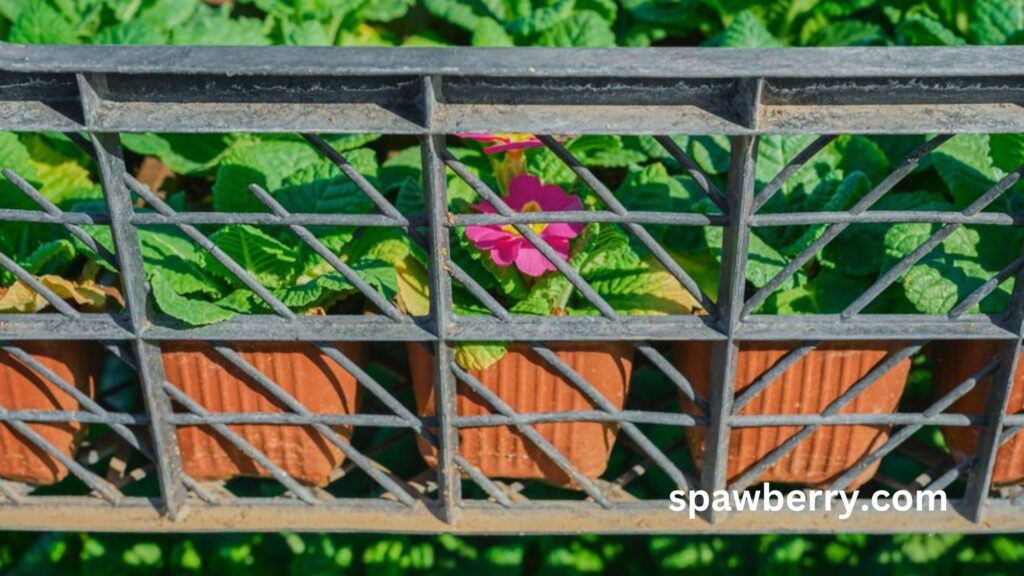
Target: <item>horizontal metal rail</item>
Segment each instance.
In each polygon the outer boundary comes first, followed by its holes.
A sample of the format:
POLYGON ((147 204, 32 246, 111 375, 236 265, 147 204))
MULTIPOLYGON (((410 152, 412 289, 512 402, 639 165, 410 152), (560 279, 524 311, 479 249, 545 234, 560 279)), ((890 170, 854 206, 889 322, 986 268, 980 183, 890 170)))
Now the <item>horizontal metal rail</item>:
POLYGON ((949 314, 868 314, 869 304, 961 227, 1022 227, 1024 218, 997 203, 1020 190, 1021 166, 959 212, 872 208, 958 133, 1024 132, 1024 47, 731 50, 676 48, 631 50, 122 47, 0 45, 0 130, 64 132, 97 162, 107 210, 61 211, 24 177, 8 169, 2 175, 36 207, 0 210, 0 221, 58 227, 96 251, 121 274, 126 309, 99 315, 72 307, 8 255, 0 254, 0 265, 52 304, 44 313, 0 315, 3 362, 18 363, 82 402, 71 410, 0 407, 0 423, 59 461, 83 489, 52 494, 0 478, 0 529, 132 531, 296 530, 503 533, 1007 532, 1024 530, 1021 500, 992 483, 998 452, 1024 428, 1024 415, 1006 411, 1024 331, 1024 256, 960 297, 949 314), (288 132, 334 165, 374 206, 369 214, 291 213, 257 182, 246 190, 261 212, 180 212, 128 172, 119 142, 121 132, 288 132), (856 512, 848 521, 823 512, 742 512, 689 517, 668 511, 668 490, 757 486, 757 478, 817 430, 839 427, 872 427, 890 434, 844 474, 828 482, 839 491, 884 457, 908 457, 924 471, 907 485, 879 475, 861 491, 962 489, 943 512, 856 512), (841 312, 788 316, 761 314, 758 308, 844 230, 902 223, 932 224, 934 232, 841 312), (207 237, 220 225, 284 226, 373 304, 374 314, 300 316, 207 237), (535 225, 562 223, 615 225, 705 313, 634 316, 621 311, 535 231, 535 225), (189 326, 159 313, 148 290, 147 267, 136 232, 154 227, 177 228, 266 304, 267 314, 244 315, 210 326, 189 326), (449 243, 469 225, 513 228, 551 262, 592 315, 518 315, 451 253, 449 243), (531 133, 596 205, 576 212, 516 213, 490 184, 445 146, 457 132, 531 133), (781 213, 773 208, 793 177, 844 134, 939 134, 911 154, 850 209, 781 213), (317 238, 315 227, 394 228, 422 246, 428 253, 431 311, 415 318, 397 307, 317 238), (936 340, 996 341, 999 357, 938 401, 889 413, 850 413, 854 398, 894 366, 936 340), (561 135, 653 136, 644 145, 660 146, 664 165, 702 199, 700 212, 629 210, 598 169, 588 167, 561 135), (886 342, 894 351, 819 414, 752 412, 757 399, 814 349, 841 341, 886 342), (523 411, 457 360, 461 345, 511 342, 537 358, 588 405, 571 411, 523 411), (357 381, 362 407, 353 413, 321 413, 238 352, 249 342, 304 342, 357 381), (425 213, 404 214, 321 135, 370 132, 415 138, 420 145, 425 213), (208 343, 219 362, 271 399, 274 407, 214 413, 165 373, 166 351, 183 342, 208 343), (75 340, 99 343, 137 374, 132 382, 89 398, 26 353, 34 341, 75 340), (464 434, 482 429, 512 431, 538 458, 569 480, 564 490, 548 493, 538 481, 491 479, 459 444, 464 434), (252 425, 302 430, 346 456, 324 487, 307 485, 245 438, 252 425), (260 495, 185 474, 177 439, 182 430, 199 428, 255 463, 265 477, 260 495), (621 341, 639 380, 619 405, 558 353, 564 343, 621 341), (654 230, 722 228, 718 292, 704 294, 686 262, 663 246, 654 230), (755 289, 747 285, 749 244, 755 235, 781 227, 806 227, 822 233, 755 289), (545 431, 582 422, 618 436, 608 473, 594 478, 563 453, 545 431), (382 356, 372 369, 334 345, 339 342, 383 343, 378 354, 402 355, 420 346, 431 354, 432 405, 418 405, 401 361, 382 356), (731 433, 773 427, 789 438, 740 476, 727 472, 731 433), (776 133, 818 136, 774 176, 756 173, 759 139, 776 133), (729 135, 729 176, 707 175, 676 135, 729 135), (958 459, 914 440, 924 426, 979 429, 979 450, 958 459), (738 360, 749 345, 791 351, 742 390, 733 390, 738 360), (65 454, 35 430, 44 424, 89 424, 95 433, 75 455, 65 454), (674 341, 709 342, 710 372, 702 383, 679 363, 674 341), (446 190, 456 182, 492 205, 494 213, 451 213, 446 190), (999 314, 974 314, 976 304, 1013 278, 1013 301, 999 314), (986 381, 987 403, 980 413, 960 413, 951 406, 986 381), (456 289, 480 301, 473 316, 453 306, 456 289), (110 227, 116 249, 111 254, 89 234, 98 227, 110 227), (697 464, 683 447, 702 433, 706 458, 697 464), (642 477, 666 491, 651 498, 634 488, 642 477), (129 489, 148 475, 157 479, 145 497, 129 489), (116 403, 125 390, 139 396, 130 410, 116 403), (481 412, 463 413, 466 395, 481 412))

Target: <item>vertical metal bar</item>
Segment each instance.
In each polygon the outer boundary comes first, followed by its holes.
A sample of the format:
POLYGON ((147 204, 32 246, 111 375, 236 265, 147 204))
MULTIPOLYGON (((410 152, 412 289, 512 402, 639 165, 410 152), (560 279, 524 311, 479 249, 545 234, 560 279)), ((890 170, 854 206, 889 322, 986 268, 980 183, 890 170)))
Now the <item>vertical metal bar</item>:
MULTIPOLYGON (((731 143, 731 161, 727 192, 728 210, 728 221, 724 231, 718 307, 719 311, 718 325, 727 336, 727 340, 713 343, 709 401, 711 421, 707 431, 702 478, 702 488, 709 491, 726 489, 727 485, 729 438, 729 420, 734 399, 734 382, 740 346, 734 337, 740 323, 745 294, 747 258, 750 230, 746 223, 753 204, 757 142, 756 135, 733 136, 731 143)), ((707 517, 712 523, 720 520, 721 513, 710 510, 707 517)))
POLYGON ((422 161, 425 201, 428 210, 430 255, 430 317, 437 339, 434 357, 435 413, 438 424, 438 484, 443 520, 451 525, 455 524, 461 499, 461 476, 455 461, 458 450, 458 432, 454 424, 456 413, 456 381, 450 367, 455 357, 447 339, 452 319, 451 277, 446 270, 449 251, 449 232, 446 225, 447 211, 446 169, 442 156, 445 135, 433 133, 433 112, 439 87, 439 78, 423 77, 424 114, 430 133, 422 138, 422 161))
POLYGON ((977 462, 971 470, 964 493, 966 515, 974 522, 982 521, 984 514, 998 452, 1006 414, 1024 339, 1024 269, 1016 274, 1012 297, 1009 309, 1012 316, 1012 326, 1018 336, 1013 340, 999 342, 998 348, 999 367, 993 377, 987 394, 985 410, 986 425, 981 429, 976 449, 977 462))
POLYGON ((131 325, 136 337, 132 344, 138 360, 138 370, 150 423, 150 428, 164 511, 173 520, 179 518, 185 505, 187 494, 182 481, 181 459, 174 428, 167 418, 171 411, 171 404, 161 388, 165 379, 160 347, 139 337, 140 331, 147 323, 147 308, 148 302, 143 261, 137 232, 129 222, 133 212, 131 195, 124 183, 125 168, 118 134, 92 134, 92 139, 111 222, 111 228, 120 267, 122 287, 131 325))

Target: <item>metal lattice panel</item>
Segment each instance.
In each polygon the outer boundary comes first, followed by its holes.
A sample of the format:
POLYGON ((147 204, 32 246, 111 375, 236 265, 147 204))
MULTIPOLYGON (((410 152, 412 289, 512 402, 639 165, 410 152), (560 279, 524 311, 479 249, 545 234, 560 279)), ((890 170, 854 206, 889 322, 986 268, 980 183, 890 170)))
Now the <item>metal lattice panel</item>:
POLYGON ((79 401, 82 411, 0 411, 0 422, 65 465, 80 488, 76 494, 52 494, 10 481, 0 481, 0 527, 9 528, 108 530, 320 530, 493 533, 498 532, 1018 531, 1024 528, 1022 496, 991 488, 997 449, 1024 428, 1024 416, 1005 413, 1024 334, 1024 255, 967 295, 946 315, 877 315, 865 310, 910 268, 964 226, 1021 226, 1022 215, 985 210, 1021 181, 1023 165, 958 212, 871 209, 937 149, 961 132, 1024 132, 1024 48, 755 50, 446 50, 40 47, 1 45, 0 50, 0 130, 64 132, 96 161, 107 208, 101 213, 63 212, 16 172, 2 173, 39 210, 0 209, 0 221, 59 225, 120 272, 125 313, 81 313, 5 254, 0 265, 49 301, 55 312, 0 317, 0 349, 79 401), (372 202, 374 214, 291 213, 258 183, 248 187, 261 212, 182 212, 127 172, 119 140, 121 132, 297 132, 372 202), (940 490, 961 482, 963 495, 943 513, 861 512, 846 522, 819 513, 710 513, 694 522, 668 511, 667 490, 656 499, 638 498, 631 488, 644 481, 662 489, 745 489, 821 427, 854 424, 895 427, 889 438, 828 486, 843 490, 862 472, 894 452, 910 453, 925 469, 910 485, 878 476, 880 487, 940 490), (635 316, 619 313, 530 226, 544 222, 597 222, 620 226, 708 313, 704 315, 635 316), (855 225, 905 223, 938 224, 940 229, 888 269, 839 313, 798 316, 759 315, 757 308, 837 237, 855 225), (375 305, 378 315, 301 316, 208 238, 210 228, 228 223, 285 228, 375 305), (264 302, 269 314, 244 316, 206 327, 184 327, 154 310, 137 232, 155 226, 176 228, 264 302), (598 199, 600 209, 572 214, 518 213, 447 148, 449 134, 475 130, 532 133, 598 199), (508 225, 543 253, 597 316, 524 317, 514 314, 449 255, 455 231, 470 225, 508 225), (794 175, 841 134, 932 134, 846 211, 779 212, 764 209, 794 175), (628 210, 607 185, 553 134, 650 135, 713 207, 704 213, 628 210), (844 410, 860 393, 933 340, 998 340, 998 358, 920 411, 862 415, 844 410), (323 227, 393 227, 422 245, 429 255, 430 315, 415 318, 399 310, 310 230, 323 227), (751 415, 740 412, 815 348, 840 340, 878 340, 898 344, 818 415, 751 415), (455 362, 453 344, 479 341, 517 341, 588 399, 590 411, 522 414, 455 362), (304 341, 355 379, 374 409, 343 416, 312 410, 236 350, 237 342, 304 341), (404 214, 320 135, 365 132, 411 135, 420 146, 425 212, 414 217, 404 214), (189 340, 209 343, 217 361, 244 375, 283 409, 277 412, 211 413, 166 377, 162 348, 189 340), (137 410, 125 410, 85 394, 25 351, 26 342, 50 340, 95 341, 136 373, 137 410), (569 479, 574 489, 537 497, 532 482, 490 479, 458 452, 459 429, 509 425, 569 479), (302 484, 231 428, 245 424, 307 426, 346 457, 326 489, 302 484), (556 353, 560 342, 626 341, 647 374, 665 384, 658 395, 635 385, 626 408, 619 408, 556 353), (228 483, 199 481, 184 474, 175 431, 202 425, 270 473, 257 497, 228 483), (363 366, 335 345, 339 342, 376 342, 401 355, 403 344, 426 347, 433 359, 435 416, 420 416, 405 390, 363 366), (618 424, 617 469, 596 480, 581 471, 537 429, 546 424, 574 421, 618 424), (720 290, 708 295, 651 233, 652 226, 722 229, 720 290), (754 291, 745 284, 753 228, 816 227, 816 238, 754 291), (799 427, 799 431, 730 483, 727 470, 730 433, 747 427, 799 427), (722 190, 670 136, 675 134, 730 135, 728 183, 722 190), (916 444, 913 436, 927 426, 977 426, 981 436, 975 456, 959 463, 916 444), (759 140, 770 133, 819 135, 759 190, 755 174, 759 140), (742 342, 798 342, 739 395, 732 390, 742 342), (710 393, 703 395, 675 365, 668 342, 685 340, 711 343, 710 393), (82 423, 103 428, 70 459, 27 424, 82 423), (450 214, 447 191, 455 177, 495 209, 493 214, 450 214), (418 461, 414 443, 436 449, 436 469, 394 470, 380 461, 390 451, 418 461), (951 414, 949 407, 987 377, 993 379, 984 414, 951 414), (1005 312, 987 316, 966 312, 1011 278, 1017 282, 1005 312), (457 390, 470 390, 489 406, 490 415, 458 416, 457 390), (470 293, 489 314, 464 317, 453 309, 453 289, 470 293), (691 465, 684 434, 697 427, 706 435, 701 465, 691 465), (337 431, 340 426, 373 431, 372 441, 354 442, 337 431), (112 254, 92 237, 97 227, 110 227, 116 249, 112 254), (680 396, 695 409, 680 410, 680 396))

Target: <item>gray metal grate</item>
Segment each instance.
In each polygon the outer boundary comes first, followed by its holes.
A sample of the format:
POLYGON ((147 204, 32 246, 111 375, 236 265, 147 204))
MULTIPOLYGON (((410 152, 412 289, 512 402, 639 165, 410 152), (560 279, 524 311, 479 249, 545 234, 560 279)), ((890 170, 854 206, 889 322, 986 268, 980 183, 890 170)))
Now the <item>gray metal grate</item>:
POLYGON ((78 496, 48 495, 11 481, 0 481, 0 528, 116 530, 301 530, 508 533, 602 532, 927 531, 1018 531, 1024 529, 1021 499, 990 489, 997 448, 1024 427, 1024 416, 1005 414, 1024 331, 1024 255, 972 293, 945 316, 864 314, 866 307, 921 258, 964 225, 1020 226, 1022 215, 983 211, 1021 180, 1023 165, 959 213, 869 209, 955 133, 1024 131, 1024 48, 753 50, 430 50, 117 47, 30 47, 0 44, 0 130, 65 132, 94 158, 101 174, 106 214, 65 213, 9 169, 3 174, 41 210, 0 210, 0 221, 59 224, 120 270, 126 313, 82 314, 2 253, 0 264, 48 300, 57 313, 10 315, 0 319, 1 349, 79 400, 84 412, 0 411, 0 422, 59 459, 85 487, 78 496), (622 225, 709 313, 704 316, 629 317, 616 311, 528 225, 546 216, 514 213, 494 191, 446 149, 446 134, 481 130, 534 133, 601 200, 605 209, 556 219, 622 225), (119 132, 299 132, 373 201, 377 214, 292 214, 256 183, 249 188, 265 213, 180 213, 125 171, 119 132), (662 474, 665 486, 743 489, 822 425, 896 425, 890 439, 830 486, 840 490, 874 462, 897 450, 916 452, 929 469, 915 488, 945 488, 965 478, 964 494, 944 513, 859 512, 846 522, 820 513, 714 513, 694 521, 668 511, 666 499, 637 500, 627 486, 648 474, 662 474), (936 222, 941 228, 836 315, 776 316, 755 313, 759 305, 844 230, 858 223, 936 222), (240 223, 288 228, 381 310, 377 316, 299 316, 203 234, 208 225, 240 223), (174 225, 266 302, 273 314, 241 317, 207 327, 184 328, 157 316, 150 302, 137 228, 174 225), (455 228, 484 224, 511 225, 546 256, 600 315, 591 317, 525 317, 513 315, 448 256, 449 238, 455 228), (849 210, 840 212, 759 213, 790 177, 840 134, 934 134, 849 210), (629 211, 597 176, 550 134, 651 135, 719 210, 706 214, 629 211), (421 239, 430 252, 430 315, 410 318, 393 306, 310 232, 312 226, 393 226, 421 239), (937 402, 916 413, 850 414, 842 409, 885 372, 935 339, 999 340, 999 357, 937 402), (819 415, 740 415, 740 410, 780 374, 825 341, 880 340, 905 342, 819 415), (525 343, 594 404, 588 412, 519 414, 454 361, 452 343, 509 340, 525 343), (384 411, 343 416, 314 413, 234 350, 232 341, 308 340, 354 377, 384 411), (165 378, 160 345, 185 340, 210 341, 219 357, 266 390, 288 412, 211 414, 165 378), (315 134, 354 132, 416 135, 421 149, 426 211, 420 218, 405 217, 339 153, 315 134), (228 426, 245 423, 309 425, 347 456, 339 478, 359 471, 372 486, 353 498, 302 485, 228 426), (86 396, 23 350, 20 341, 95 340, 136 370, 145 404, 142 413, 117 412, 86 396), (562 498, 530 498, 528 483, 490 480, 457 453, 458 428, 512 425, 574 481, 579 490, 562 498), (620 411, 551 349, 551 344, 580 339, 627 341, 672 387, 670 399, 620 411), (394 391, 330 343, 337 341, 422 342, 435 356, 437 417, 421 417, 394 391), (229 487, 198 481, 183 474, 174 429, 206 425, 270 472, 281 489, 265 496, 237 496, 229 487), (538 424, 568 421, 618 422, 620 448, 630 454, 629 466, 615 479, 589 479, 536 430, 538 424), (651 225, 723 228, 721 289, 708 295, 648 232, 651 225), (752 228, 824 225, 820 235, 749 298, 744 293, 752 228), (342 425, 404 432, 439 448, 438 468, 405 479, 376 460, 393 439, 358 448, 331 428, 342 425), (730 431, 754 426, 799 426, 801 430, 729 486, 726 468, 730 431), (732 140, 728 187, 720 191, 669 134, 728 134, 732 140), (822 134, 758 192, 755 177, 758 140, 764 134, 822 134), (980 427, 977 455, 962 464, 913 446, 912 434, 931 425, 980 427), (702 399, 658 343, 675 340, 712 341, 712 393, 702 399), (740 344, 749 341, 801 342, 739 396, 732 392, 740 344), (110 434, 68 459, 27 423, 101 423, 110 434), (452 173, 493 206, 497 214, 449 214, 446 189, 452 173), (989 375, 993 380, 985 415, 952 414, 946 408, 989 375), (1003 315, 984 315, 965 312, 1010 278, 1016 278, 1013 301, 1003 315), (701 472, 688 465, 680 429, 706 427, 707 448, 701 472), (489 416, 456 416, 456 383, 476 393, 495 409, 489 416), (453 282, 477 297, 490 316, 458 316, 452 308, 453 282), (91 224, 111 227, 117 255, 108 253, 86 232, 91 224), (133 488, 146 473, 158 480, 159 493, 141 494, 133 488), (701 408, 695 415, 678 411, 677 393, 701 408), (105 477, 93 464, 110 457, 105 477), (655 437, 654 426, 678 433, 655 437), (136 198, 151 209, 136 211, 136 198))

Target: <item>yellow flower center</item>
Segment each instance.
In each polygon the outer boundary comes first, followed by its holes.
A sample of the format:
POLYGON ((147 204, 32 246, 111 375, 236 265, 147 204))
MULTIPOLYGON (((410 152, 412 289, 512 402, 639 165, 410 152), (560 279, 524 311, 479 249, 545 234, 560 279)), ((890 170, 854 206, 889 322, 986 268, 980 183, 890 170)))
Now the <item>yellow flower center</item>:
MULTIPOLYGON (((524 205, 520 211, 522 213, 536 213, 543 212, 543 210, 539 203, 535 201, 529 201, 524 205)), ((547 223, 534 223, 529 225, 535 233, 539 234, 547 227, 547 223)), ((507 232, 517 235, 520 233, 511 225, 506 225, 501 228, 507 232)))
POLYGON ((495 136, 500 139, 507 140, 511 143, 526 142, 535 140, 535 135, 524 133, 494 133, 495 136))

